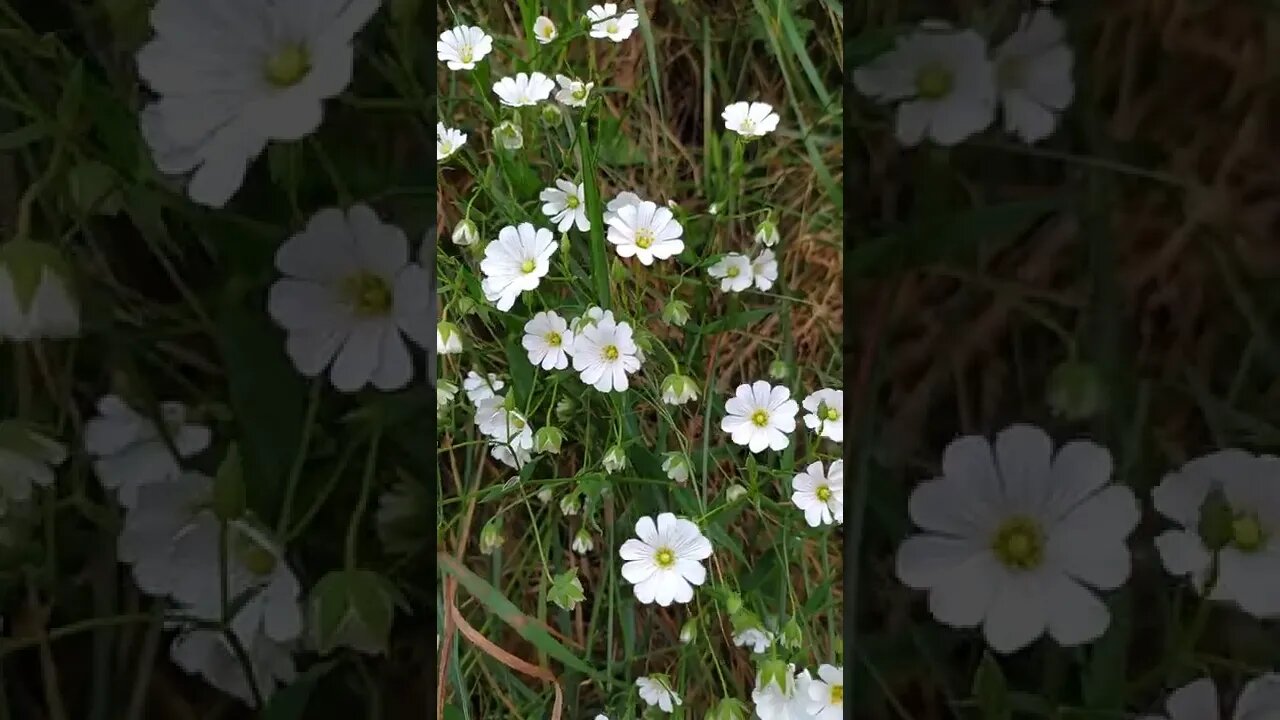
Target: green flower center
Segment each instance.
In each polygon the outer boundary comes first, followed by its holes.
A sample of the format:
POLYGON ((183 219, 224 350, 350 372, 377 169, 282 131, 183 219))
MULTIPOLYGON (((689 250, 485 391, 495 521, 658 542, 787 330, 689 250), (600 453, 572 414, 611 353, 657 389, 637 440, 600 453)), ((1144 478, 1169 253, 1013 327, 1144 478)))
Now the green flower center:
POLYGON ((531 260, 525 260, 521 265, 521 271, 526 274, 531 273, 535 270, 536 266, 535 261, 531 260))
POLYGON ((830 688, 830 700, 831 704, 840 704, 843 700, 843 685, 832 685, 830 688))
POLYGON ((605 27, 606 32, 611 34, 615 34, 619 32, 619 26, 617 20, 612 20, 607 21, 605 27))
POLYGON ((585 85, 578 85, 570 92, 573 98, 580 101, 585 99, 587 95, 587 90, 585 85))
POLYGON ((1267 541, 1267 534, 1261 525, 1256 515, 1251 513, 1242 513, 1234 518, 1231 525, 1232 534, 1231 543, 1242 552, 1251 553, 1259 551, 1267 541))
POLYGON ((349 277, 344 281, 342 290, 349 303, 353 306, 358 314, 365 316, 375 316, 384 315, 391 311, 393 300, 393 295, 391 287, 384 279, 375 274, 367 272, 362 272, 349 277))
POLYGON ((821 502, 826 503, 832 498, 832 492, 829 486, 823 485, 816 488, 815 493, 816 496, 821 502))
POLYGON ((309 53, 306 47, 300 44, 290 43, 268 58, 265 69, 265 76, 269 83, 276 87, 283 88, 295 85, 305 77, 311 68, 309 53))
POLYGON ((636 231, 636 235, 635 242, 638 247, 642 249, 647 249, 651 247, 655 241, 654 233, 647 229, 641 229, 636 231))
POLYGON ((729 266, 726 271, 726 276, 730 278, 736 278, 740 273, 740 268, 736 266, 729 266))
POLYGON ((568 195, 566 198, 566 206, 570 209, 575 209, 579 207, 580 203, 579 198, 573 195, 568 195))
POLYGON ((664 569, 672 567, 675 563, 675 553, 670 548, 664 547, 658 550, 654 558, 655 562, 659 567, 664 569))
POLYGON ((474 48, 469 44, 465 44, 460 48, 459 57, 462 63, 469 63, 473 62, 474 56, 474 48))
POLYGON ((1043 561, 1045 540, 1042 530, 1037 522, 1027 517, 1017 516, 1008 520, 1000 526, 992 543, 992 549, 997 558, 1007 567, 1018 570, 1029 570, 1038 567, 1043 561))
POLYGON ((767 412, 763 410, 756 410, 751 416, 751 420, 752 424, 758 427, 763 428, 767 426, 769 422, 769 416, 767 412))
POLYGON ((827 421, 835 421, 839 419, 839 413, 835 408, 828 406, 824 406, 820 409, 819 416, 827 421))
POLYGON ((939 99, 949 94, 953 85, 953 75, 945 66, 936 63, 924 66, 918 72, 916 78, 917 95, 925 99, 939 99))
POLYGON ((555 32, 555 27, 549 23, 544 25, 541 29, 541 35, 545 38, 549 39, 553 36, 555 32))
POLYGON ((552 331, 546 334, 545 340, 549 346, 558 347, 562 344, 562 337, 560 333, 552 331))
POLYGON ((264 576, 269 574, 276 568, 277 562, 276 556, 251 538, 241 535, 238 539, 238 556, 243 566, 256 576, 264 576))
POLYGON ((617 360, 620 354, 619 349, 614 345, 606 345, 603 351, 605 359, 612 361, 617 360))

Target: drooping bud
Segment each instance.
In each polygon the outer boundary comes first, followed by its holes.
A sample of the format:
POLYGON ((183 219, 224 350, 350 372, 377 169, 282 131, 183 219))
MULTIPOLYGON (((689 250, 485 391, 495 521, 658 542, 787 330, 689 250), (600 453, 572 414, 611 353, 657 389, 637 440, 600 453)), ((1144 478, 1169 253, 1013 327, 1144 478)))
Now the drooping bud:
POLYGON ((72 288, 70 267, 61 252, 52 245, 28 240, 13 240, 0 246, 0 339, 23 341, 42 339, 65 339, 80 335, 80 313, 79 304, 72 288))

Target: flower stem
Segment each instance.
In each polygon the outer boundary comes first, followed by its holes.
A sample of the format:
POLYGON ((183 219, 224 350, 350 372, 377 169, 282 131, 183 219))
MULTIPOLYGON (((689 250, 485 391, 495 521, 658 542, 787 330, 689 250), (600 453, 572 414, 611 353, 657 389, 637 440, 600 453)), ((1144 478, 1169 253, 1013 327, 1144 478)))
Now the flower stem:
POLYGON ((356 567, 358 529, 368 501, 373 480, 381 434, 380 426, 374 432, 366 459, 358 501, 349 522, 345 545, 345 567, 352 570, 356 567))

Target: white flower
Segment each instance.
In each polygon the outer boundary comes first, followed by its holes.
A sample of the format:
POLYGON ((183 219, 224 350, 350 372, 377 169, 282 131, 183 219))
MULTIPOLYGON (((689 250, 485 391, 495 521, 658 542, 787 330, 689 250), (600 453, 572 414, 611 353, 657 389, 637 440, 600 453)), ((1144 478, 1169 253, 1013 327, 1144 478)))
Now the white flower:
MULTIPOLYGON (((223 633, 215 629, 192 627, 178 633, 170 647, 170 656, 174 663, 187 672, 201 675, 210 685, 253 706, 254 700, 243 666, 231 643, 223 633)), ((247 637, 240 637, 241 644, 249 659, 256 685, 265 698, 270 698, 280 686, 292 682, 297 674, 289 644, 273 641, 262 631, 247 637)))
POLYGON ((562 513, 566 516, 575 516, 579 511, 581 505, 579 495, 576 491, 568 494, 559 500, 559 507, 562 513))
POLYGON ((461 246, 469 246, 478 241, 479 237, 478 229, 474 222, 468 219, 464 219, 458 223, 450 237, 455 244, 461 246))
POLYGON ((639 370, 641 363, 638 357, 631 326, 627 322, 616 323, 610 318, 584 327, 575 335, 572 354, 574 369, 579 372, 582 381, 602 392, 625 391, 629 386, 628 375, 639 370))
POLYGON ((212 435, 207 427, 186 423, 186 407, 181 402, 164 402, 159 405, 160 420, 164 426, 163 433, 153 420, 137 413, 118 396, 108 395, 97 401, 98 415, 89 420, 84 429, 85 450, 94 457, 94 470, 105 489, 116 490, 118 502, 128 509, 135 504, 140 488, 148 485, 173 481, 182 473, 178 458, 174 456, 165 440, 166 434, 181 458, 193 457, 208 447, 212 435))
POLYGON ((735 646, 743 647, 752 646, 752 652, 757 654, 765 652, 773 643, 774 637, 772 633, 761 628, 752 627, 744 629, 733 636, 733 642, 735 646))
POLYGON ((436 393, 437 395, 437 410, 442 410, 453 401, 458 390, 458 386, 448 380, 440 379, 437 383, 436 393))
POLYGON ((819 436, 827 438, 838 443, 842 443, 844 419, 843 412, 843 390, 823 388, 803 398, 802 406, 807 412, 803 419, 806 427, 818 431, 819 436))
POLYGON ((661 467, 663 471, 667 474, 668 478, 678 483, 682 483, 687 481, 689 477, 689 462, 683 453, 675 452, 671 452, 666 455, 661 467))
POLYGON ((525 324, 522 343, 528 354, 530 363, 541 367, 545 370, 564 369, 569 366, 569 357, 566 351, 574 343, 574 336, 565 320, 555 312, 544 311, 538 313, 525 324))
POLYGON ((774 252, 769 249, 764 249, 751 262, 753 283, 758 291, 768 291, 778 279, 778 263, 774 252))
POLYGON ((544 214, 550 218, 560 232, 566 232, 575 224, 579 230, 584 232, 590 230, 590 222, 588 218, 583 185, 562 179, 557 179, 554 186, 541 191, 539 198, 544 204, 541 209, 544 214))
POLYGON ((526 73, 522 72, 512 77, 505 77, 496 82, 493 86, 493 91, 499 98, 502 104, 509 107, 533 106, 549 97, 555 86, 553 81, 541 72, 526 73))
POLYGON ((752 263, 747 256, 737 253, 729 253, 707 269, 710 276, 721 280, 720 285, 721 290, 725 292, 741 292, 752 286, 754 280, 752 263))
POLYGON ((487 300, 494 303, 498 309, 504 312, 509 311, 520 294, 537 288, 541 279, 549 270, 551 257, 558 249, 551 232, 544 228, 536 228, 531 223, 522 223, 518 226, 506 226, 500 230, 498 239, 485 247, 485 255, 479 267, 485 276, 481 286, 487 300))
POLYGON ((70 269, 61 253, 51 245, 25 240, 12 240, 0 246, 0 338, 22 342, 40 339, 66 339, 80 335, 80 307, 70 283, 70 269))
POLYGON ((457 354, 463 352, 462 335, 455 324, 447 322, 441 322, 437 324, 436 335, 436 352, 441 355, 450 354, 457 354))
POLYGON ((777 245, 780 241, 780 235, 776 224, 770 219, 766 219, 758 225, 753 237, 754 242, 771 248, 777 245))
POLYGON ((749 139, 761 137, 776 130, 780 119, 770 104, 759 102, 749 102, 741 101, 727 105, 721 113, 727 129, 749 139))
POLYGON ((328 368, 333 387, 344 392, 353 392, 369 384, 383 391, 401 389, 412 379, 414 366, 403 334, 423 349, 428 347, 431 322, 429 280, 424 267, 410 261, 408 241, 400 228, 382 222, 367 205, 355 205, 345 213, 333 207, 316 213, 301 232, 289 238, 276 252, 275 265, 284 276, 271 287, 268 299, 268 313, 287 333, 286 349, 299 373, 313 378, 328 368))
POLYGON ((591 91, 595 87, 593 82, 584 83, 578 80, 562 75, 557 75, 556 80, 560 87, 555 96, 556 100, 567 106, 578 107, 585 106, 591 91))
POLYGON ((159 98, 140 112, 141 131, 159 170, 169 176, 192 173, 187 191, 192 200, 207 206, 222 207, 240 187, 249 164, 261 153, 269 140, 296 141, 314 132, 322 121, 323 101, 339 94, 350 82, 354 58, 353 37, 379 8, 379 0, 317 3, 278 2, 212 3, 201 0, 160 0, 149 16, 157 35, 136 54, 140 77, 159 98))
POLYGON ((490 438, 489 446, 492 457, 507 465, 518 469, 531 459, 534 442, 533 428, 522 413, 506 408, 506 398, 495 395, 481 400, 477 403, 475 421, 482 434, 490 438))
POLYGON ((523 132, 520 126, 510 121, 504 121, 493 130, 493 135, 495 142, 505 149, 510 150, 517 150, 522 148, 524 144, 523 132))
MULTIPOLYGON (((1194 681, 1171 693, 1166 700, 1167 720, 1218 720, 1220 713, 1219 695, 1213 681, 1206 677, 1194 681)), ((1238 698, 1232 716, 1233 720, 1265 720, 1276 716, 1280 709, 1280 674, 1267 673, 1254 678, 1245 685, 1238 698)), ((1166 720, 1159 716, 1147 715, 1138 720, 1166 720)))
POLYGON ((533 32, 537 42, 544 45, 550 43, 557 37, 558 33, 557 29, 553 21, 548 16, 538 16, 533 25, 533 32))
POLYGON ((637 678, 636 683, 640 697, 649 707, 656 706, 664 712, 671 713, 675 706, 682 706, 682 700, 670 685, 667 676, 656 675, 637 678))
POLYGON ((617 212, 622 208, 631 205, 637 205, 645 201, 635 193, 630 191, 622 191, 612 200, 607 203, 603 217, 605 224, 608 225, 611 219, 616 216, 617 212))
POLYGON ((577 336, 587 327, 598 325, 601 321, 617 322, 611 310, 606 310, 597 306, 590 306, 582 315, 577 317, 570 321, 570 328, 577 336))
POLYGON ((619 15, 617 5, 613 3, 605 3, 601 5, 594 5, 587 11, 587 18, 591 22, 590 37, 597 38, 606 38, 614 42, 621 42, 629 38, 632 33, 639 25, 638 13, 634 9, 630 9, 619 15))
POLYGON ((464 145, 467 139, 467 135, 459 130, 447 127, 442 123, 437 123, 437 161, 445 160, 464 145))
POLYGON ((734 396, 726 402, 726 415, 721 422, 721 429, 730 434, 734 443, 748 447, 752 453, 759 453, 766 449, 783 450, 789 445, 788 434, 794 431, 798 406, 784 385, 772 386, 764 380, 749 384, 738 385, 734 396))
POLYGON ((493 39, 480 28, 473 26, 458 26, 446 31, 440 35, 437 45, 438 60, 445 63, 450 70, 466 70, 473 69, 477 63, 493 50, 493 39))
POLYGON ((807 712, 811 714, 814 720, 840 720, 844 717, 843 708, 844 691, 843 668, 822 663, 817 670, 818 678, 813 680, 807 689, 807 712))
POLYGON ((685 246, 682 238, 683 228, 668 208, 659 206, 651 201, 643 201, 637 204, 622 205, 608 221, 608 240, 617 247, 618 255, 624 258, 635 257, 644 265, 651 265, 655 259, 666 259, 683 252, 685 246))
POLYGON ((698 387, 692 378, 682 375, 671 374, 665 378, 660 387, 663 402, 672 405, 679 405, 698 399, 698 387))
POLYGON ((1181 527, 1164 531, 1154 540, 1166 570, 1172 575, 1189 578, 1202 594, 1212 565, 1212 553, 1201 536, 1207 529, 1202 521, 1202 510, 1211 492, 1219 493, 1226 506, 1220 521, 1223 545, 1218 551, 1217 577, 1210 597, 1215 600, 1233 603, 1256 618, 1280 617, 1280 492, 1280 457, 1255 455, 1238 449, 1228 449, 1215 452, 1189 461, 1178 470, 1167 474, 1151 494, 1155 509, 1181 527))
POLYGON ((1109 612, 1093 591, 1119 588, 1130 575, 1130 554, 1125 542, 1141 516, 1131 489, 1109 483, 1113 464, 1108 450, 1090 441, 1073 441, 1055 453, 1051 439, 1039 428, 1017 424, 1000 433, 993 444, 978 436, 961 437, 948 446, 942 458, 942 477, 918 485, 908 504, 912 520, 926 532, 912 536, 900 547, 897 558, 897 576, 909 587, 929 590, 929 608, 938 622, 963 629, 981 624, 988 644, 999 653, 1011 653, 1028 645, 1046 632, 1062 646, 1076 646, 1098 638, 1109 624, 1109 612))
POLYGON ((626 467, 627 461, 625 452, 621 446, 615 445, 610 448, 605 454, 602 460, 602 465, 606 473, 611 474, 618 472, 626 467))
POLYGON ((804 513, 806 521, 810 527, 817 527, 823 524, 842 523, 844 506, 843 459, 833 461, 829 471, 825 471, 821 462, 814 462, 793 478, 793 487, 792 502, 804 513))
MULTIPOLYGON (((751 696, 757 716, 762 720, 800 720, 808 716, 797 712, 801 707, 796 701, 802 698, 807 698, 807 693, 800 695, 799 677, 794 673, 794 663, 788 663, 785 677, 776 678, 781 684, 773 678, 762 686, 762 673, 757 672, 755 683, 751 696)), ((807 690, 809 675, 804 670, 805 685, 807 690)))
POLYGON ((805 669, 794 675, 794 691, 787 708, 790 715, 789 720, 817 720, 809 711, 810 699, 810 689, 814 681, 809 671, 805 669))
POLYGON ((1074 84, 1072 76, 1073 52, 1065 42, 1065 27, 1048 9, 1041 8, 1022 17, 1019 27, 995 52, 996 73, 1006 131, 1015 134, 1029 144, 1050 136, 1054 130, 1058 114, 1069 106, 1074 96, 1074 84))
POLYGON ((584 529, 579 530, 575 535, 574 539, 571 545, 571 549, 578 554, 586 554, 592 551, 594 545, 591 535, 584 529))
POLYGON ((995 71, 989 59, 986 41, 974 30, 955 31, 931 20, 912 33, 898 37, 893 49, 854 71, 854 82, 859 91, 883 103, 899 102, 896 124, 896 136, 903 145, 916 145, 926 136, 941 145, 953 145, 987 128, 994 118, 996 97, 995 71))
POLYGON ((463 382, 463 387, 468 399, 473 405, 477 405, 484 399, 493 397, 505 387, 505 383, 494 372, 483 376, 472 370, 467 375, 463 382))
POLYGON ((628 539, 620 549, 620 556, 625 562, 621 571, 624 579, 633 584, 637 600, 644 604, 656 602, 665 608, 673 602, 686 603, 693 599, 693 586, 704 584, 706 572, 700 561, 707 559, 712 554, 712 546, 692 521, 677 517, 671 513, 662 513, 657 516, 656 526, 653 518, 646 516, 640 518, 635 525, 636 538, 628 539))
POLYGON ((33 486, 51 487, 55 480, 54 468, 62 464, 67 456, 66 447, 18 421, 8 420, 0 422, 0 518, 6 517, 11 503, 25 503, 31 499, 33 486))

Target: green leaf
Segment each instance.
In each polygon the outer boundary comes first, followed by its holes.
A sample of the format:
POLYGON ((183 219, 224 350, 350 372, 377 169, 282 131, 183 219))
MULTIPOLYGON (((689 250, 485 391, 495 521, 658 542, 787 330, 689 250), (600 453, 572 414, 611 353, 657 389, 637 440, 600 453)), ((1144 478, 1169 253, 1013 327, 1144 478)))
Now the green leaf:
POLYGON ((308 703, 313 692, 320 679, 338 663, 329 661, 318 663, 299 675, 297 679, 274 694, 267 703, 261 716, 262 720, 302 720, 308 703))
POLYGON ((974 677, 973 691, 981 716, 986 720, 1011 720, 1012 716, 1008 685, 998 663, 990 653, 984 653, 983 659, 974 677))
POLYGON ((462 565, 447 553, 437 552, 437 560, 442 571, 456 578, 478 602, 515 630, 519 635, 532 644, 540 651, 558 660, 566 666, 600 681, 604 681, 604 676, 589 664, 578 657, 556 639, 535 619, 523 613, 497 589, 462 565))
POLYGON ((465 718, 464 714, 460 708, 452 704, 446 704, 443 715, 444 720, 464 720, 465 718))

